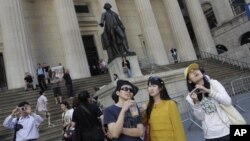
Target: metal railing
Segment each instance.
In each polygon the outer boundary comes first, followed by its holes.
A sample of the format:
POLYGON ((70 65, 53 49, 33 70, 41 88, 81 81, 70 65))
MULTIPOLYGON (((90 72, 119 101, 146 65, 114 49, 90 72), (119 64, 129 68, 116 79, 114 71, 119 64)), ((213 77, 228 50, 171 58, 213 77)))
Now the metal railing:
POLYGON ((236 97, 234 104, 237 107, 244 112, 246 112, 246 110, 239 105, 239 102, 244 101, 248 99, 250 99, 250 76, 246 76, 248 77, 245 77, 233 80, 232 82, 231 80, 231 85, 233 93, 232 97, 233 96, 236 96, 240 94, 244 94, 248 95, 244 97, 245 98, 240 99, 236 97))
POLYGON ((238 60, 232 59, 228 57, 217 55, 203 51, 199 51, 200 55, 200 57, 199 55, 200 59, 211 59, 219 61, 223 64, 224 63, 226 63, 236 68, 239 68, 241 70, 245 69, 250 70, 250 63, 244 62, 238 60))

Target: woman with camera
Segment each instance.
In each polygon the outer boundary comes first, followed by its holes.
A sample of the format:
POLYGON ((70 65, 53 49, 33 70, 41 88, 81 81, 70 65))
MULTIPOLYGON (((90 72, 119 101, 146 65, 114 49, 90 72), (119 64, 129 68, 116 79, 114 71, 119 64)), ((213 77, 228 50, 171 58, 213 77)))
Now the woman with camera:
POLYGON ((229 107, 232 103, 230 97, 221 83, 216 80, 210 78, 206 75, 204 75, 204 70, 200 68, 198 64, 195 63, 191 64, 185 69, 184 74, 186 79, 187 85, 189 92, 186 99, 190 104, 193 110, 194 114, 196 118, 202 121, 202 126, 204 134, 206 141, 230 141, 229 132, 229 126, 230 122, 225 112, 220 108, 219 103, 229 107))

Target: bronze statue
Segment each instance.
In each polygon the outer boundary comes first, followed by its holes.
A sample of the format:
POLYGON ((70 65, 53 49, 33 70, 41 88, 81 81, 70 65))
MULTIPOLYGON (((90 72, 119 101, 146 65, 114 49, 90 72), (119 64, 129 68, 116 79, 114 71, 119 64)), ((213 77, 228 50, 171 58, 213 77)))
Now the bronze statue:
POLYGON ((103 27, 104 27, 104 31, 101 36, 103 48, 107 51, 109 59, 109 62, 115 58, 115 57, 120 56, 135 54, 136 53, 129 52, 129 47, 127 41, 127 39, 125 33, 125 28, 120 19, 119 18, 118 14, 111 10, 111 4, 107 3, 105 3, 104 7, 103 7, 106 11, 102 14, 100 26, 103 27))

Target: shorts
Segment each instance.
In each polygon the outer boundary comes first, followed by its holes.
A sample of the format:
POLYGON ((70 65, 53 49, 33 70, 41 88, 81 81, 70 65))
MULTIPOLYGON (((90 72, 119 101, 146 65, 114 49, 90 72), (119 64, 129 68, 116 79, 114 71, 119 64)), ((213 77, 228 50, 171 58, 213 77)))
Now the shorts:
POLYGON ((61 96, 62 96, 62 95, 60 87, 56 87, 54 88, 53 89, 54 97, 61 96))
POLYGON ((38 111, 37 114, 39 115, 44 119, 48 117, 48 114, 47 113, 49 112, 45 111, 38 111))

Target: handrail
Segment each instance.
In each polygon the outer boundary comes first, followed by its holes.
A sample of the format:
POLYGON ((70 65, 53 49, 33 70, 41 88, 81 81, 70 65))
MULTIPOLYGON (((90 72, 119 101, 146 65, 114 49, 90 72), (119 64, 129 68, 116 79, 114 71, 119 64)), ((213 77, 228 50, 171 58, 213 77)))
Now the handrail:
POLYGON ((228 57, 217 55, 203 51, 199 51, 200 55, 200 58, 203 59, 213 59, 221 62, 222 64, 226 62, 227 63, 231 65, 236 68, 240 68, 240 70, 246 69, 250 70, 250 63, 245 62, 233 59, 232 59, 228 57))

